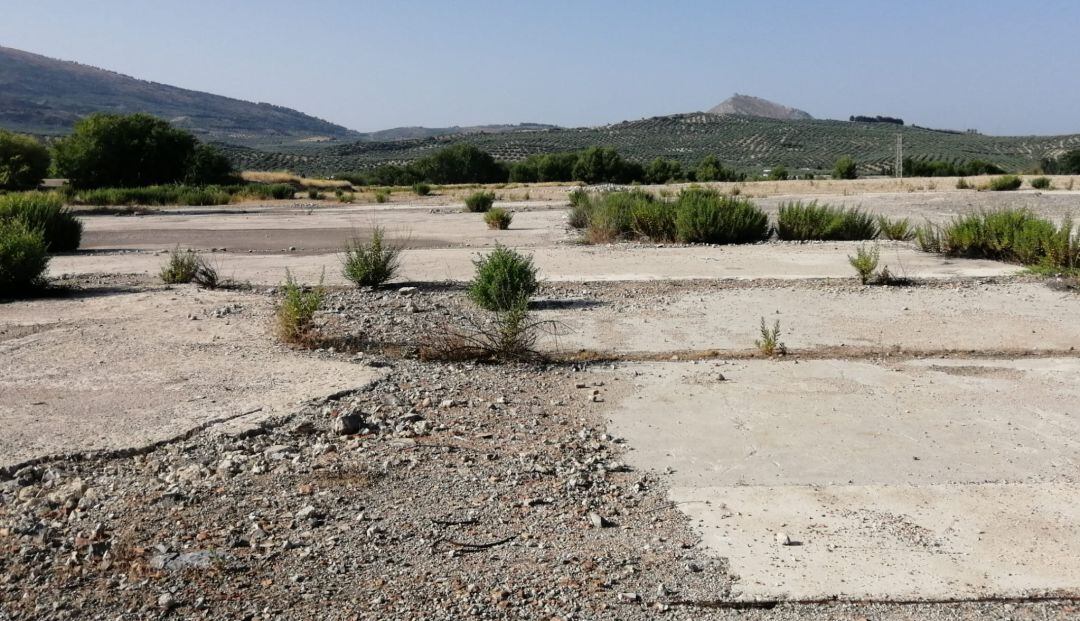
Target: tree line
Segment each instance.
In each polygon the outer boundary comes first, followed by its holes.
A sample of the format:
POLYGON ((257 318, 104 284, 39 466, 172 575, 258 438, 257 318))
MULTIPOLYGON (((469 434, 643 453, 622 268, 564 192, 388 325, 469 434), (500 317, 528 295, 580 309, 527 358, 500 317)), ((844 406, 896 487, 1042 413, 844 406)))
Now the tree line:
POLYGON ((0 130, 0 188, 11 190, 33 189, 49 174, 64 178, 76 189, 111 187, 125 188, 178 183, 201 185, 236 183, 237 178, 232 165, 226 156, 213 146, 200 143, 191 133, 174 127, 164 120, 143 113, 129 114, 96 113, 80 120, 69 135, 58 140, 50 149, 33 138, 0 130))

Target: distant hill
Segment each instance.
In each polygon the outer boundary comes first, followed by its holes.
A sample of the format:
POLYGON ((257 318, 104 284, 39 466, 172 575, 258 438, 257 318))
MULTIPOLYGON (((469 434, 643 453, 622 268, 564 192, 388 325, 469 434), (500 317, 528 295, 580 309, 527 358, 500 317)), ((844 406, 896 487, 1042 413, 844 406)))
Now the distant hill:
POLYGON ((254 103, 132 78, 118 73, 0 46, 0 127, 21 132, 48 135, 67 133, 79 118, 98 111, 123 112, 146 112, 168 120, 177 126, 191 131, 203 140, 255 145, 360 139, 360 134, 338 125, 287 108, 264 103, 254 103))
POLYGON ((401 127, 360 134, 360 139, 369 142, 374 142, 423 139, 451 135, 479 133, 501 133, 523 131, 532 131, 552 129, 558 129, 559 126, 535 123, 522 123, 520 124, 498 124, 461 127, 457 126, 441 128, 415 127, 401 127))
POLYGON ((798 109, 786 106, 760 98, 736 93, 736 94, 707 111, 712 114, 756 117, 783 120, 810 120, 814 118, 808 113, 798 109))
POLYGON ((552 129, 503 133, 471 133, 419 139, 375 142, 369 141, 306 146, 272 151, 229 147, 229 154, 241 168, 257 170, 287 169, 306 174, 328 174, 366 169, 385 163, 400 163, 420 158, 438 149, 456 143, 471 143, 503 160, 516 161, 533 154, 606 146, 616 148, 623 156, 643 163, 659 156, 693 165, 706 155, 716 155, 727 165, 752 173, 781 164, 792 170, 830 171, 837 158, 848 154, 856 159, 864 175, 884 171, 894 160, 896 134, 903 134, 906 157, 955 161, 982 159, 1012 170, 1024 170, 1036 165, 1041 157, 1080 147, 1080 134, 1061 136, 1009 137, 948 133, 909 126, 824 120, 780 120, 748 116, 720 115, 699 112, 631 121, 595 128, 552 129))

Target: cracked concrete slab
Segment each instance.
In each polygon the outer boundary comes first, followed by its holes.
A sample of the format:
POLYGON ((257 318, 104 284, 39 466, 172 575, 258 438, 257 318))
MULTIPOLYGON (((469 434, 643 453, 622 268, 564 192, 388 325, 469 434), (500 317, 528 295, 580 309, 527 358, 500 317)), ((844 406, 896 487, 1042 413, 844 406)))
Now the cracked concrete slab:
POLYGON ((46 456, 96 450, 134 448, 171 438, 210 421, 235 417, 225 428, 235 432, 272 416, 292 413, 297 402, 368 384, 383 372, 363 365, 324 360, 294 352, 275 343, 268 333, 271 299, 257 294, 180 287, 170 290, 118 291, 5 304, 0 319, 0 467, 46 456), (229 311, 214 317, 222 308, 229 311))

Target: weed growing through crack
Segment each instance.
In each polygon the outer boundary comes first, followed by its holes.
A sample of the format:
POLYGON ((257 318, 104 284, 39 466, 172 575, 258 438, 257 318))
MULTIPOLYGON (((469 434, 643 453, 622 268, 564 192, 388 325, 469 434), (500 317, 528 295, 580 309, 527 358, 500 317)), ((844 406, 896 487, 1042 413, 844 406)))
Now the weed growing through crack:
POLYGON ((384 229, 377 227, 372 232, 370 240, 365 241, 354 235, 347 243, 344 252, 342 272, 345 278, 359 286, 379 287, 395 277, 400 265, 401 246, 386 243, 384 229))
POLYGON ((325 299, 324 278, 320 276, 319 285, 309 289, 297 283, 288 270, 286 270, 286 280, 282 287, 282 299, 275 312, 277 335, 286 343, 301 344, 312 341, 316 334, 314 315, 321 307, 325 299))
POLYGON ((465 198, 465 204, 467 211, 475 213, 485 213, 490 210, 496 199, 494 192, 479 191, 471 194, 465 198))
POLYGON ((890 240, 899 241, 909 241, 915 238, 917 232, 908 218, 892 219, 885 216, 878 216, 877 222, 880 233, 880 237, 890 240))
POLYGON ((849 264, 856 270, 862 284, 865 285, 870 282, 879 264, 880 254, 877 244, 869 247, 862 245, 857 249, 854 256, 848 255, 849 264))
POLYGON ((221 286, 223 282, 220 276, 218 266, 212 263, 191 249, 181 250, 178 246, 170 252, 169 257, 158 274, 165 284, 179 284, 194 283, 207 289, 215 289, 221 286))
POLYGON ((786 355, 787 351, 785 344, 779 340, 781 332, 780 321, 777 319, 774 323, 773 327, 769 328, 763 316, 760 322, 760 336, 762 337, 754 342, 757 347, 764 355, 771 357, 777 355, 786 355))
POLYGON ((191 249, 181 250, 177 247, 171 251, 165 264, 161 269, 159 275, 163 282, 167 284, 185 284, 193 281, 198 271, 199 263, 199 255, 191 249))
POLYGON ((528 299, 538 289, 537 270, 532 261, 531 257, 499 245, 492 252, 475 261, 475 276, 468 288, 468 297, 482 309, 493 311, 509 311, 528 299))
POLYGON ((460 325, 447 325, 427 338, 420 348, 421 358, 427 360, 458 361, 480 360, 485 361, 523 361, 538 360, 544 357, 535 349, 538 339, 542 333, 558 334, 559 323, 548 320, 535 320, 529 311, 527 300, 521 299, 509 309, 480 315, 469 314, 461 318, 460 325))
POLYGON ((489 229, 498 230, 504 230, 508 229, 512 221, 513 217, 512 213, 502 208, 493 208, 484 214, 484 220, 489 229))

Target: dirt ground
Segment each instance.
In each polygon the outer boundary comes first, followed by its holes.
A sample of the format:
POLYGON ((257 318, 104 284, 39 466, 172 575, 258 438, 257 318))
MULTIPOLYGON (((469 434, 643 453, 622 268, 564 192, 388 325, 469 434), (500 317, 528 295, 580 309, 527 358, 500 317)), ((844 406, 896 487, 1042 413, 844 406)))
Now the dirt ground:
MULTIPOLYGON (((87 215, 84 250, 53 258, 51 272, 66 289, 51 297, 0 303, 0 618, 417 619, 440 618, 852 620, 977 619, 1072 619, 1080 615, 1078 428, 1076 292, 1007 264, 930 256, 905 243, 883 243, 881 259, 911 282, 895 287, 861 287, 847 262, 857 243, 767 244, 721 247, 630 244, 582 246, 565 226, 565 186, 500 188, 516 215, 510 231, 491 231, 452 204, 459 189, 423 199, 396 195, 389 205, 311 206, 290 203, 170 210, 143 216, 87 215), (546 281, 533 302, 535 316, 559 328, 539 342, 547 362, 500 365, 418 360, 425 338, 475 312, 463 291, 476 255, 498 243, 531 252, 546 281), (270 319, 286 267, 309 284, 324 273, 331 290, 318 322, 327 339, 319 350, 289 349, 275 340, 270 319), (336 253, 342 241, 375 225, 407 241, 401 277, 388 289, 368 291, 343 286, 336 253), (165 287, 155 278, 168 247, 203 248, 238 288, 206 292, 192 285, 165 287), (788 356, 768 360, 754 346, 761 320, 780 321, 788 356)), ((1059 219, 1080 205, 1080 191, 993 193, 954 190, 955 180, 863 180, 743 186, 769 211, 785 200, 817 198, 921 222, 1011 204, 1059 219)))

